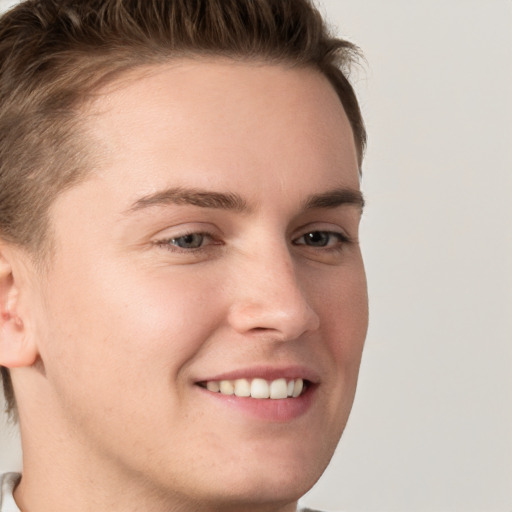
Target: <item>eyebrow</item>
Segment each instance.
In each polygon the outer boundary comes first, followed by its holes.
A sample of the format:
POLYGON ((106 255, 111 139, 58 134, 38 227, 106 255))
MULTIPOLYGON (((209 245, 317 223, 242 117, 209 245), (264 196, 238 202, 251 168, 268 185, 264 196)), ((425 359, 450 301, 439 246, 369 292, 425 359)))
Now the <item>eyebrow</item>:
MULTIPOLYGON (((241 213, 245 213, 251 210, 247 202, 239 195, 235 193, 226 193, 177 187, 171 188, 141 197, 125 213, 133 213, 151 207, 173 204, 178 205, 190 205, 200 207, 235 211, 241 213)), ((353 205, 363 210, 365 202, 361 191, 350 188, 338 188, 309 196, 303 204, 303 210, 322 209, 333 209, 343 205, 353 205)))
POLYGON ((225 193, 194 189, 187 189, 178 187, 164 190, 143 197, 139 199, 129 208, 128 213, 154 206, 164 206, 169 204, 186 205, 190 205, 205 208, 209 208, 231 210, 238 212, 247 212, 249 208, 245 200, 237 194, 233 193, 225 193))
POLYGON ((362 193, 360 190, 349 188, 336 188, 336 189, 310 196, 306 201, 304 207, 305 210, 318 209, 329 209, 336 208, 343 205, 352 205, 357 207, 362 211, 365 205, 365 201, 362 193))

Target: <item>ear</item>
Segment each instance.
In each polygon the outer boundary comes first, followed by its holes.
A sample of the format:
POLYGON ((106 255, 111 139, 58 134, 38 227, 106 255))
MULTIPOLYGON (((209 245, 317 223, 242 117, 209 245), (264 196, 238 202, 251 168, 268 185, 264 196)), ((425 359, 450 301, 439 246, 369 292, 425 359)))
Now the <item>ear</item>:
POLYGON ((21 301, 23 287, 28 285, 24 268, 22 256, 19 251, 0 243, 0 365, 9 368, 25 366, 30 366, 36 361, 38 353, 35 340, 30 337, 27 329, 29 322, 22 310, 21 301))

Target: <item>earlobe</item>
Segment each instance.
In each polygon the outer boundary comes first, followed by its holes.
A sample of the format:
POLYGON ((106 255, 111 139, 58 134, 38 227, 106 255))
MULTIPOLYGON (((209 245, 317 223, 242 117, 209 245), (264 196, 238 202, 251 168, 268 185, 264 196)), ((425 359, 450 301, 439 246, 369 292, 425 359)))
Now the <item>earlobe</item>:
POLYGON ((15 254, 10 254, 8 250, 0 246, 0 365, 9 368, 32 365, 35 361, 37 357, 37 350, 35 344, 28 335, 27 326, 25 320, 20 313, 19 300, 20 302, 20 284, 14 271, 13 266, 9 260, 13 258, 15 254))

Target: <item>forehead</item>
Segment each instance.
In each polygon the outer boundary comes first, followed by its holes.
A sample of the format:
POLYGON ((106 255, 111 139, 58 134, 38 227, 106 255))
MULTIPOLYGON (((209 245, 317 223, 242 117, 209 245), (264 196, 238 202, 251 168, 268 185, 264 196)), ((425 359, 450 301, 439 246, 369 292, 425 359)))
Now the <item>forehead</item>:
POLYGON ((135 71, 119 80, 101 93, 90 109, 88 124, 106 155, 118 158, 128 157, 134 145, 150 154, 166 152, 170 161, 175 161, 188 152, 190 156, 198 156, 197 149, 214 151, 220 157, 240 154, 261 164, 273 152, 289 158, 291 166, 300 144, 307 142, 310 156, 322 156, 341 166, 340 158, 356 161, 352 131, 338 96, 326 78, 317 71, 307 68, 294 68, 259 62, 239 62, 225 59, 205 60, 199 58, 176 61, 161 66, 135 71))

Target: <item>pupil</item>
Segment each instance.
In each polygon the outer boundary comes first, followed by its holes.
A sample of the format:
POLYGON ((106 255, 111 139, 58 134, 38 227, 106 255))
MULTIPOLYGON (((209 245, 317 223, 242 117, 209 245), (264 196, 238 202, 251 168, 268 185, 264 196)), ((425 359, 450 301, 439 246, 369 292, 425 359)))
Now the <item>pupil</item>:
POLYGON ((320 232, 313 232, 307 234, 306 239, 310 246, 311 245, 320 246, 322 247, 327 245, 328 243, 328 236, 326 233, 320 232))

